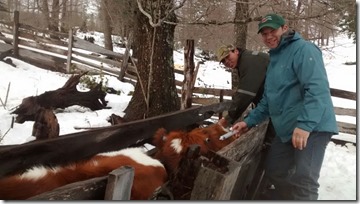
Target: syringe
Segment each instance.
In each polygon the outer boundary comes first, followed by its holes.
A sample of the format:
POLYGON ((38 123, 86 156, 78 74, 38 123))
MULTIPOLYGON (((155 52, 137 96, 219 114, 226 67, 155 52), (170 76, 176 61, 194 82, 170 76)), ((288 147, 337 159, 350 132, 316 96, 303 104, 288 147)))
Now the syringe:
POLYGON ((231 131, 227 133, 221 136, 220 136, 219 140, 224 140, 228 138, 237 133, 237 131, 231 131))

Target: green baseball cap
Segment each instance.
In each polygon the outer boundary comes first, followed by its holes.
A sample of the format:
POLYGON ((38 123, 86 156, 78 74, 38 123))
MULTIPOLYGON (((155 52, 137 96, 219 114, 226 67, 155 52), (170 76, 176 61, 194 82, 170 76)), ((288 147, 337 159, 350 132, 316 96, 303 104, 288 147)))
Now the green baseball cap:
POLYGON ((279 27, 284 25, 285 23, 285 21, 283 17, 279 15, 275 14, 267 14, 266 16, 262 18, 258 25, 258 33, 260 33, 261 29, 265 27, 270 27, 274 29, 278 29, 279 27))
POLYGON ((236 49, 236 47, 232 45, 224 45, 220 47, 219 47, 217 51, 217 58, 219 62, 220 62, 226 58, 230 53, 232 51, 236 49))

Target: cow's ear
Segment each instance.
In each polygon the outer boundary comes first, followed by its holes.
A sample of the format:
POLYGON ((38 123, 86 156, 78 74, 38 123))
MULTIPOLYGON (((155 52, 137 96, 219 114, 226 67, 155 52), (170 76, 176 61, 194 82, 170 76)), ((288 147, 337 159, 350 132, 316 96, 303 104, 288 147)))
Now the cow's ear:
POLYGON ((153 139, 153 146, 154 144, 157 148, 161 148, 162 147, 166 137, 167 132, 166 129, 162 128, 159 128, 155 133, 153 139))

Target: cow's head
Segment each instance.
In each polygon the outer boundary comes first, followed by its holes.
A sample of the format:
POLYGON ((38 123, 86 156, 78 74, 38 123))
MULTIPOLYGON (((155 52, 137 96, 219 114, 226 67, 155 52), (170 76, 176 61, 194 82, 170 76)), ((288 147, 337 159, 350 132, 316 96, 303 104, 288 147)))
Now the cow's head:
POLYGON ((195 144, 199 145, 200 149, 200 154, 204 155, 210 150, 217 151, 224 147, 236 139, 234 136, 229 138, 225 140, 219 140, 220 136, 229 132, 220 125, 216 124, 212 124, 204 128, 195 128, 189 132, 183 131, 175 131, 167 132, 164 128, 158 129, 153 138, 153 143, 156 147, 157 151, 154 157, 162 162, 166 167, 168 171, 173 172, 177 169, 181 159, 185 156, 188 149, 191 145, 195 144))

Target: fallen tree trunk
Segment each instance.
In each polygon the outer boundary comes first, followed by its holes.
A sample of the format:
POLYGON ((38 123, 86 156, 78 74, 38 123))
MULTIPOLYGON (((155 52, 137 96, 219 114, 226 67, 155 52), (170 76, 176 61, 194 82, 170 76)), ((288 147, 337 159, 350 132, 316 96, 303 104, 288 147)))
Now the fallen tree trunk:
POLYGON ((42 94, 38 96, 31 96, 23 99, 23 100, 19 107, 11 113, 18 115, 15 122, 20 123, 27 121, 34 121, 36 113, 42 108, 48 109, 65 108, 73 105, 77 105, 89 108, 93 111, 102 109, 106 108, 107 102, 105 100, 106 92, 101 89, 102 85, 103 84, 99 84, 87 92, 79 92, 76 87, 79 82, 80 78, 88 72, 86 72, 80 75, 74 75, 70 77, 63 87, 53 91, 49 91, 42 94))

